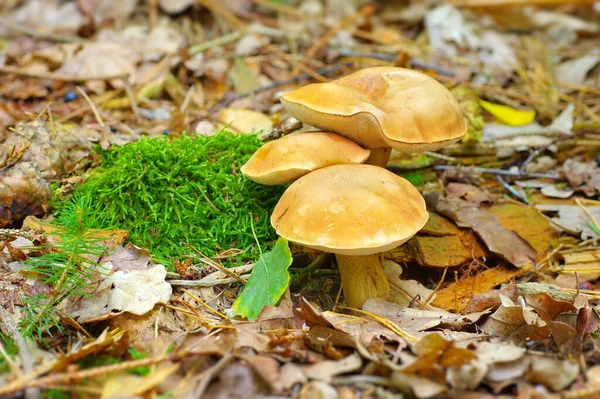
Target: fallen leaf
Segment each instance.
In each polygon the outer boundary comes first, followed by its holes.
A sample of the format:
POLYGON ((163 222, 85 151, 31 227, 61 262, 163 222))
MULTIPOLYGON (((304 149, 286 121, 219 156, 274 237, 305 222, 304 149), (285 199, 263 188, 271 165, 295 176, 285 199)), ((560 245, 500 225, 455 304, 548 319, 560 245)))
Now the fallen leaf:
POLYGON ((249 365, 241 364, 230 364, 223 369, 218 375, 217 380, 212 383, 203 396, 216 399, 243 398, 256 398, 263 397, 269 394, 270 389, 267 383, 260 378, 249 365))
POLYGON ((507 229, 515 232, 535 249, 537 253, 536 261, 541 261, 547 254, 551 248, 552 243, 558 238, 557 231, 544 216, 543 216, 534 208, 511 203, 505 203, 490 207, 489 210, 497 216, 498 223, 507 229))
POLYGON ((435 382, 429 379, 414 375, 409 375, 401 371, 394 371, 390 379, 393 386, 407 395, 413 395, 420 399, 425 399, 438 397, 447 390, 446 384, 435 382))
POLYGON ((573 104, 569 104, 549 126, 543 126, 536 122, 533 122, 527 125, 517 127, 494 123, 486 123, 484 129, 483 142, 494 142, 495 147, 524 148, 535 147, 548 145, 552 143, 553 138, 548 136, 556 133, 571 134, 573 126, 573 113, 575 108, 573 104))
POLYGON ((299 399, 338 399, 339 397, 338 393, 335 387, 331 385, 324 382, 318 381, 312 381, 302 386, 302 388, 299 393, 299 399))
MULTIPOLYGON (((348 335, 354 343, 358 342, 365 348, 370 347, 374 340, 384 338, 389 341, 398 343, 401 348, 407 347, 407 343, 403 338, 370 318, 347 315, 330 311, 321 312, 308 302, 304 298, 301 304, 301 308, 297 310, 297 315, 302 319, 310 326, 318 325, 328 327, 342 332, 348 335)), ((353 344, 353 348, 357 345, 353 344)))
MULTIPOLYGON (((599 237, 592 227, 590 218, 578 205, 561 205, 539 204, 535 207, 545 213, 550 212, 558 212, 558 216, 552 218, 552 221, 556 222, 556 225, 573 232, 580 232, 582 241, 599 237)), ((600 206, 585 206, 589 212, 596 220, 600 220, 600 206)))
POLYGON ((506 297, 502 297, 502 306, 495 311, 481 326, 481 329, 488 334, 500 336, 508 340, 515 342, 524 342, 527 340, 540 340, 550 336, 551 330, 545 321, 535 311, 531 306, 526 305, 523 300, 518 306, 506 297))
POLYGON ((526 379, 531 382, 542 384, 556 392, 565 388, 573 382, 579 373, 579 364, 568 360, 564 360, 554 357, 530 354, 528 356, 531 358, 530 367, 526 374, 526 379))
POLYGON ((255 111, 244 109, 230 108, 226 108, 221 111, 219 120, 226 125, 230 126, 238 132, 243 133, 256 133, 269 130, 273 127, 273 123, 269 117, 262 113, 255 111))
POLYGON ((73 304, 68 313, 80 323, 89 323, 95 321, 108 319, 124 312, 142 315, 153 309, 158 302, 168 303, 172 291, 171 286, 165 282, 166 270, 163 265, 158 264, 145 270, 117 271, 107 276, 100 284, 94 293, 87 297, 82 297, 80 301, 73 304))
POLYGON ((449 311, 462 312, 472 297, 489 292, 495 287, 529 271, 525 269, 509 269, 508 267, 498 266, 484 271, 451 284, 437 291, 435 299, 432 304, 438 307, 449 311))
POLYGON ((554 69, 555 77, 559 82, 574 85, 583 85, 588 73, 588 72, 594 68, 600 61, 600 54, 597 50, 576 58, 565 61, 558 65, 554 69))
POLYGON ((280 237, 272 250, 262 255, 256 264, 249 279, 244 288, 234 303, 234 310, 240 315, 247 318, 252 321, 257 319, 259 315, 265 306, 273 305, 277 302, 287 289, 289 283, 290 277, 288 269, 292 262, 291 252, 289 248, 287 240, 280 237))
POLYGON ((510 126, 522 126, 531 123, 535 118, 536 114, 535 110, 518 110, 508 106, 490 103, 484 100, 479 100, 479 105, 502 122, 510 126))
POLYGON ((347 373, 358 370, 362 365, 363 362, 361 357, 357 352, 340 360, 330 360, 324 361, 308 366, 301 365, 299 367, 308 380, 315 380, 325 382, 332 382, 333 377, 338 375, 347 373))
POLYGON ((152 389, 167 379, 180 368, 180 364, 172 364, 153 369, 151 372, 143 376, 139 376, 131 374, 122 374, 115 376, 111 376, 104 384, 102 391, 101 398, 110 398, 127 396, 131 397, 140 395, 152 389))
POLYGON ((122 270, 146 270, 151 259, 150 251, 138 247, 130 243, 129 243, 124 247, 118 248, 114 253, 99 260, 99 264, 110 262, 113 271, 122 270))
POLYGON ((419 356, 417 360, 402 369, 402 372, 428 378, 440 383, 445 381, 446 377, 446 370, 451 367, 463 366, 469 364, 477 358, 476 354, 470 350, 456 347, 452 342, 446 340, 436 333, 431 333, 423 337, 414 345, 412 349, 415 354, 419 356))
POLYGON ((228 73, 229 80, 230 80, 237 93, 242 93, 251 91, 259 87, 259 80, 258 73, 254 70, 250 69, 248 65, 244 59, 240 57, 234 59, 234 61, 228 73))
POLYGON ((471 325, 478 321, 481 317, 489 312, 485 311, 474 314, 464 315, 453 314, 440 309, 428 310, 423 310, 405 307, 376 298, 371 298, 366 301, 363 307, 364 310, 385 317, 393 322, 405 331, 412 335, 419 336, 424 335, 423 331, 437 327, 449 328, 455 330, 460 330, 466 326, 471 325))
POLYGON ((494 252, 518 267, 522 267, 533 263, 537 257, 537 253, 531 245, 516 233, 502 226, 499 221, 497 216, 489 210, 462 200, 454 198, 455 199, 446 199, 438 201, 437 210, 456 221, 461 225, 472 228, 485 243, 490 251, 494 252))

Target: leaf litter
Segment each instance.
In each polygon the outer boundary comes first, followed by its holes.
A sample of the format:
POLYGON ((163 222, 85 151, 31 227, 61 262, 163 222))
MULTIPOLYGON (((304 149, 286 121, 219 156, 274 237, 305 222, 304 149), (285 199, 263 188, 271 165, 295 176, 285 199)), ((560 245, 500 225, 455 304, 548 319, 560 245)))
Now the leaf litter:
POLYGON ((588 397, 600 395, 598 364, 600 321, 600 219, 598 87, 597 4, 581 2, 558 6, 554 1, 525 2, 469 0, 449 2, 279 1, 198 1, 112 2, 23 0, 2 2, 0 10, 0 396, 23 392, 29 398, 70 393, 95 397, 381 397, 588 397), (429 222, 404 245, 384 253, 384 270, 392 288, 383 298, 369 299, 361 309, 346 308, 333 258, 278 240, 269 225, 269 214, 285 187, 266 188, 247 181, 238 169, 262 143, 303 127, 280 106, 279 94, 308 83, 329 81, 369 65, 409 67, 426 72, 448 87, 461 106, 469 130, 462 141, 430 154, 394 154, 387 166, 416 185, 428 202, 429 222))

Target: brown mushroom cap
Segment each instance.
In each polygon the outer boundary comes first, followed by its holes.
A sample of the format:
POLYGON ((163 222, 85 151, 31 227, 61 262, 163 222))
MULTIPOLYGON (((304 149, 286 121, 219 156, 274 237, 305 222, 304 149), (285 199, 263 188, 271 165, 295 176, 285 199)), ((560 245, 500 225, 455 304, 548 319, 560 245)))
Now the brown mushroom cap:
POLYGON ((309 247, 331 253, 346 255, 368 255, 386 251, 407 241, 422 228, 428 219, 425 202, 419 191, 406 180, 385 169, 376 166, 359 164, 361 165, 335 165, 320 169, 306 175, 296 181, 286 190, 272 213, 271 223, 279 235, 293 242, 309 247))
POLYGON ((460 139, 466 132, 467 126, 458 102, 444 86, 429 76, 414 70, 392 67, 375 67, 363 69, 329 83, 311 84, 282 95, 280 100, 290 114, 302 122, 321 129, 337 132, 369 148, 391 147, 403 152, 419 152, 436 150, 460 139))
POLYGON ((296 132, 265 144, 259 148, 241 168, 242 173, 250 179, 261 184, 272 185, 289 183, 312 171, 328 166, 338 164, 359 164, 365 161, 369 156, 370 151, 363 148, 354 142, 338 134, 329 132, 296 132))

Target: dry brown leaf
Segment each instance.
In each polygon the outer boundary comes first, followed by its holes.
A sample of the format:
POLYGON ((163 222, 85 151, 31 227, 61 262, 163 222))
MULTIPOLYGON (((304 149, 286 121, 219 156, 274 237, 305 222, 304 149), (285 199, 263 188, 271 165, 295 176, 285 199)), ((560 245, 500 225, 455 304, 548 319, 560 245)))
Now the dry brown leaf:
POLYGON ((217 379, 209 388, 203 396, 207 398, 221 399, 238 398, 256 398, 263 397, 269 394, 270 389, 268 385, 260 376, 256 374, 251 366, 243 364, 231 364, 223 369, 218 375, 217 379))
POLYGON ((549 356, 529 354, 530 362, 530 368, 526 374, 525 378, 530 382, 542 384, 554 391, 559 391, 565 388, 574 381, 579 373, 579 363, 572 361, 559 359, 553 356, 549 356))
POLYGON ((269 117, 262 113, 251 110, 230 108, 222 109, 219 120, 225 125, 230 126, 238 132, 243 133, 256 133, 269 130, 273 127, 273 123, 269 117))
POLYGON ((386 256, 398 262, 416 262, 423 266, 430 267, 453 267, 465 264, 475 259, 485 257, 485 251, 471 231, 467 229, 460 229, 453 223, 435 212, 429 212, 430 217, 422 230, 404 245, 387 252, 386 256))
POLYGON ((413 395, 420 399, 424 399, 438 397, 448 389, 444 383, 438 383, 426 378, 421 377, 414 375, 409 375, 401 371, 395 371, 392 375, 390 380, 393 386, 407 395, 413 395))
POLYGON ((140 395, 154 388, 161 383, 166 380, 179 369, 180 364, 169 364, 154 369, 149 373, 143 376, 125 373, 114 376, 110 376, 103 386, 101 398, 110 398, 127 396, 132 397, 140 395))
POLYGON ((551 332, 550 328, 540 315, 535 312, 534 308, 525 304, 521 297, 518 305, 506 297, 501 296, 502 306, 491 315, 482 325, 481 329, 488 334, 499 336, 514 342, 524 342, 527 340, 539 340, 550 337, 551 332))
POLYGON ((546 218, 541 215, 535 208, 520 205, 513 203, 504 203, 506 204, 494 205, 489 210, 497 216, 498 223, 507 229, 515 232, 522 238, 528 242, 537 252, 537 261, 541 260, 546 256, 550 249, 552 244, 558 237, 557 231, 546 218))
POLYGON ((537 253, 532 246, 515 232, 504 227, 500 223, 496 215, 490 211, 486 209, 459 199, 446 199, 438 202, 437 209, 438 211, 454 220, 460 225, 472 228, 485 243, 490 250, 518 267, 522 267, 533 263, 537 257, 537 253))
POLYGON ((477 274, 461 280, 456 283, 452 283, 437 292, 436 297, 432 304, 437 307, 450 311, 458 312, 462 312, 472 297, 489 292, 495 287, 512 279, 520 275, 527 273, 529 269, 509 269, 508 267, 500 266, 499 267, 491 268, 477 274))
POLYGON ((363 362, 361 357, 357 352, 340 360, 328 360, 307 366, 299 366, 300 369, 304 374, 308 380, 315 380, 325 382, 331 382, 334 376, 355 371, 361 368, 363 362))
POLYGON ((384 338, 389 341, 398 343, 400 348, 404 348, 408 345, 404 339, 379 323, 367 317, 360 317, 343 314, 330 311, 321 312, 303 298, 301 310, 297 311, 298 316, 306 322, 310 326, 318 325, 333 328, 346 334, 351 338, 354 343, 352 346, 356 348, 357 343, 368 349, 374 342, 374 340, 384 338))
POLYGON ((459 367, 470 364, 478 357, 472 350, 456 347, 453 342, 446 340, 436 333, 431 333, 423 337, 413 346, 412 350, 418 357, 415 361, 402 369, 405 374, 414 375, 427 378, 439 383, 443 383, 446 379, 446 370, 452 367, 459 367))
POLYGON ((475 314, 463 315, 453 314, 440 309, 423 310, 405 307, 376 298, 371 298, 364 303, 363 310, 383 316, 395 323, 402 329, 412 335, 418 336, 422 336, 424 331, 437 327, 448 328, 455 330, 460 330, 466 326, 476 323, 481 317, 490 312, 484 311, 475 314))

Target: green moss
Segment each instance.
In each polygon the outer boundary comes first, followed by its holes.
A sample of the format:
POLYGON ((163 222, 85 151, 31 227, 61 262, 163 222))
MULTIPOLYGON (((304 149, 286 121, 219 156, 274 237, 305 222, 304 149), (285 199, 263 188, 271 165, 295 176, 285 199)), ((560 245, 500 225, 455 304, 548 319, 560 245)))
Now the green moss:
POLYGON ((255 135, 235 135, 224 131, 212 137, 190 137, 185 135, 178 139, 160 138, 144 138, 137 142, 113 149, 103 154, 103 163, 75 193, 76 197, 89 199, 96 214, 97 225, 92 227, 125 229, 130 231, 130 242, 149 249, 156 260, 168 264, 193 252, 190 245, 209 257, 233 248, 244 250, 243 254, 229 260, 229 264, 240 264, 257 258, 259 254, 251 229, 252 223, 259 241, 268 247, 276 236, 269 222, 270 213, 285 188, 280 186, 261 186, 245 178, 239 169, 262 143, 255 135))

